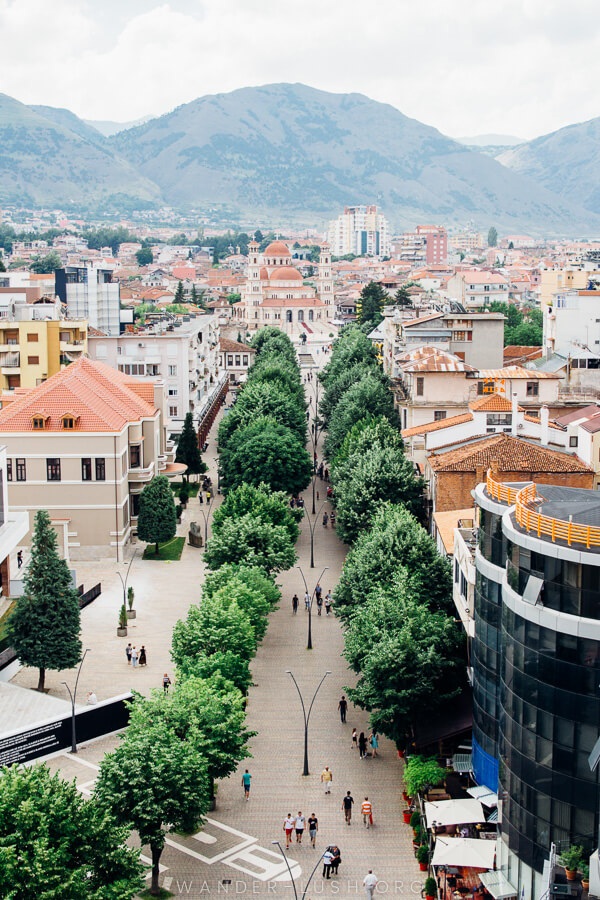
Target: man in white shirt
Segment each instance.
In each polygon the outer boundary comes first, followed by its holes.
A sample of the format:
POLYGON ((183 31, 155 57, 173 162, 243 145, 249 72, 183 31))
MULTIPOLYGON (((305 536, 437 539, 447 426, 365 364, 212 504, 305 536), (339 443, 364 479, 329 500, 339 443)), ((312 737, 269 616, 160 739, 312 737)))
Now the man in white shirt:
POLYGON ((305 817, 303 816, 301 811, 299 811, 295 819, 296 842, 301 844, 303 833, 305 826, 305 817))
POLYGON ((370 869, 364 879, 363 884, 365 887, 367 900, 373 900, 374 893, 377 885, 378 884, 378 880, 371 869, 370 869))

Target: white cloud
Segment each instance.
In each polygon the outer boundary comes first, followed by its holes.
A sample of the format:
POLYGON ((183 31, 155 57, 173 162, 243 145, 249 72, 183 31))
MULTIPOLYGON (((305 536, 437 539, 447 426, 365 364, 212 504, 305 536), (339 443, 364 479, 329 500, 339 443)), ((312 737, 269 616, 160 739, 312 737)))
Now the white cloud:
POLYGON ((600 114, 600 107, 590 87, 600 79, 599 24, 595 0, 505 0, 495 3, 482 0, 374 0, 368 5, 362 0, 305 0, 301 5, 287 0, 135 0, 116 6, 116 0, 93 3, 69 0, 0 0, 0 32, 3 37, 0 78, 3 90, 25 102, 65 106, 85 118, 128 120, 150 113, 161 113, 203 94, 223 92, 248 85, 280 81, 300 81, 326 90, 362 92, 452 135, 502 131, 528 137, 600 114))

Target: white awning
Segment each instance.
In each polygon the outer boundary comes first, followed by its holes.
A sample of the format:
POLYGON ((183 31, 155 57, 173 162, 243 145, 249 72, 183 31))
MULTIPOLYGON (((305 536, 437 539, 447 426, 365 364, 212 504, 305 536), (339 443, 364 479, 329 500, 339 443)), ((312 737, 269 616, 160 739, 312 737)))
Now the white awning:
POLYGON ((484 823, 486 819, 483 808, 480 801, 475 799, 455 799, 433 802, 425 802, 425 813, 428 829, 434 825, 441 826, 477 823, 484 823))
POLYGON ((496 852, 496 842, 484 840, 464 838, 454 838, 443 836, 437 836, 432 862, 435 867, 445 865, 489 869, 493 868, 496 852))
POLYGON ((517 895, 517 891, 502 872, 498 871, 490 871, 481 874, 481 882, 489 893, 497 900, 504 900, 504 898, 512 897, 517 895))
POLYGON ((498 803, 498 795, 483 785, 467 788, 467 793, 475 799, 479 800, 485 807, 497 807, 498 803))

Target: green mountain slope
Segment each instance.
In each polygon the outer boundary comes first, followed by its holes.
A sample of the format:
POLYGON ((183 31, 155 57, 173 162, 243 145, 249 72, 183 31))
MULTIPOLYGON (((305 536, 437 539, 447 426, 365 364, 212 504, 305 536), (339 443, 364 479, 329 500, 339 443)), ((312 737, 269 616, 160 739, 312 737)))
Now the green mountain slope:
POLYGON ((157 187, 119 156, 103 137, 68 111, 44 107, 29 107, 4 94, 0 96, 0 203, 22 203, 33 206, 64 205, 72 204, 93 207, 112 204, 145 203, 158 201, 160 192, 157 187))
POLYGON ((143 125, 110 137, 110 144, 160 187, 166 202, 181 206, 222 206, 247 217, 257 214, 273 222, 327 220, 347 204, 378 203, 397 228, 425 221, 463 222, 471 218, 484 228, 493 223, 505 230, 536 229, 543 233, 574 233, 598 229, 600 220, 481 153, 474 152, 391 107, 358 94, 333 94, 296 84, 274 84, 199 98, 143 125))

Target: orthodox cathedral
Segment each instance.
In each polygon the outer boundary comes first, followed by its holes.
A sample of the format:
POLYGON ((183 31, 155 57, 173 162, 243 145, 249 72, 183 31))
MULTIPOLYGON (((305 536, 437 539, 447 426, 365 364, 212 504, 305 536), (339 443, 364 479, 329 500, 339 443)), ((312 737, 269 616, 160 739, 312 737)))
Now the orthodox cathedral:
POLYGON ((259 254, 259 244, 253 241, 248 244, 248 263, 245 283, 241 290, 241 299, 234 307, 235 318, 251 332, 266 326, 277 326, 287 333, 310 332, 322 332, 329 328, 330 321, 335 315, 333 281, 331 269, 331 253, 328 246, 324 246, 320 255, 316 288, 304 283, 301 273, 293 266, 290 251, 283 241, 275 241, 268 245, 263 254, 259 254))

